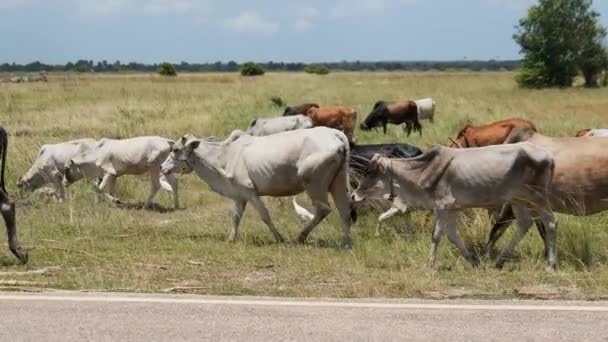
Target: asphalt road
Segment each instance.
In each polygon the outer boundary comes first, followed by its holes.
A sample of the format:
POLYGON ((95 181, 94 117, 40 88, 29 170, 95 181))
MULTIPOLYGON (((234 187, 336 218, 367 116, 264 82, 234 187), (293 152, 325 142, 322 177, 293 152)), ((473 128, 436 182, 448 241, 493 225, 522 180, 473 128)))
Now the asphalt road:
POLYGON ((336 340, 359 341, 534 341, 608 341, 608 302, 473 301, 363 300, 354 301, 237 297, 223 297, 92 293, 82 294, 59 292, 40 294, 0 293, 0 341, 182 341, 186 340, 275 341, 331 341, 336 340))

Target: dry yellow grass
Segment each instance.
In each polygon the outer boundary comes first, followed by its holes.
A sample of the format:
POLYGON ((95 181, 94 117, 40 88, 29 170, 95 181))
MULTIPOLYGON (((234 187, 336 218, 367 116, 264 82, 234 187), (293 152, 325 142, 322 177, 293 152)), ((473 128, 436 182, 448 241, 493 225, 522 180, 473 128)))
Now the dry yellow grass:
MULTIPOLYGON (((187 132, 202 136, 224 136, 236 128, 245 128, 254 116, 277 116, 281 110, 273 107, 270 98, 278 95, 290 103, 313 102, 354 106, 361 120, 378 99, 434 97, 438 105, 435 124, 424 123, 424 135, 407 138, 395 125, 385 137, 381 132, 357 133, 359 142, 407 142, 425 148, 446 142, 466 121, 481 123, 511 117, 530 118, 546 135, 571 136, 580 128, 608 126, 608 89, 518 90, 511 73, 336 73, 323 77, 301 74, 268 74, 262 77, 244 78, 234 74, 196 74, 167 79, 149 75, 106 75, 100 76, 52 75, 48 84, 0 84, 0 121, 10 132, 8 186, 18 205, 18 231, 23 245, 33 248, 28 267, 18 266, 5 248, 0 251, 0 287, 8 280, 27 280, 53 288, 152 291, 175 288, 198 293, 353 297, 382 296, 386 297, 464 295, 492 297, 557 296, 568 298, 596 298, 608 296, 607 215, 584 218, 561 216, 558 237, 561 272, 545 274, 540 239, 532 230, 517 250, 517 257, 502 271, 493 270, 491 260, 484 260, 481 269, 472 269, 446 240, 442 243, 436 269, 426 267, 431 228, 423 213, 414 213, 410 222, 399 216, 388 224, 381 239, 372 237, 376 214, 364 215, 354 229, 355 246, 352 251, 339 250, 340 226, 335 212, 313 232, 308 246, 278 246, 253 211, 246 211, 240 242, 233 244, 225 242, 231 225, 230 204, 191 174, 180 179, 181 201, 187 209, 165 213, 114 208, 107 204, 95 205, 91 184, 82 183, 70 188, 71 202, 58 204, 37 193, 18 196, 15 182, 28 168, 40 145, 81 137, 125 137, 141 135, 159 135, 176 138, 187 132), (1 276, 1 272, 42 268, 46 266, 62 266, 42 274, 1 276)), ((286 236, 294 237, 300 226, 290 205, 267 198, 273 219, 286 236)), ((463 219, 459 232, 472 247, 481 246, 488 233, 488 221, 481 211, 477 217, 463 219)), ((119 179, 119 196, 125 199, 142 200, 148 191, 148 180, 128 176, 119 179)), ((170 196, 164 192, 156 200, 168 207, 171 203, 170 196)))

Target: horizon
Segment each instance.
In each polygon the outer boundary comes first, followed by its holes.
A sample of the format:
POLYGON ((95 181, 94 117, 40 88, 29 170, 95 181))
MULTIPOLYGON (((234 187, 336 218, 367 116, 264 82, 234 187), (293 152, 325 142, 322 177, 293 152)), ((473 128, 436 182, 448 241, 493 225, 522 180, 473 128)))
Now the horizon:
MULTIPOLYGON (((503 61, 520 59, 519 48, 512 38, 518 20, 525 15, 528 7, 537 2, 532 0, 471 0, 456 2, 445 0, 335 0, 330 2, 290 0, 283 1, 261 0, 253 4, 240 0, 223 1, 197 0, 0 0, 0 30, 12 33, 1 35, 0 45, 6 47, 0 63, 28 64, 37 61, 53 66, 79 60, 135 62, 149 64, 166 61, 196 63, 234 62, 335 63, 343 61, 392 62, 503 61)), ((593 8, 600 13, 602 26, 608 26, 608 2, 595 1, 593 8)))

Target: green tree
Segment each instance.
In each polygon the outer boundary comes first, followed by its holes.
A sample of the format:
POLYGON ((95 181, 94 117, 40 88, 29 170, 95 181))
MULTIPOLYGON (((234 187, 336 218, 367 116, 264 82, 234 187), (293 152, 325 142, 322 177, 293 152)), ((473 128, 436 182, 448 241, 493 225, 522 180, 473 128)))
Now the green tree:
POLYGON ((264 71, 262 67, 259 65, 255 63, 251 62, 246 62, 248 63, 244 63, 241 67, 240 72, 242 76, 257 76, 264 75, 264 71))
POLYGON ((175 67, 173 64, 166 62, 164 62, 160 64, 158 69, 158 73, 163 76, 175 76, 177 75, 175 67))
POLYGON ((571 86, 575 77, 582 71, 587 85, 590 86, 597 82, 597 77, 607 62, 605 54, 601 53, 601 43, 607 32, 599 23, 599 14, 592 9, 592 0, 539 0, 538 4, 530 8, 526 17, 520 20, 514 39, 520 46, 524 57, 521 70, 517 77, 518 84, 525 87, 567 87, 571 86))
POLYGON ((325 75, 329 74, 330 71, 328 67, 324 65, 314 64, 308 64, 304 69, 305 72, 308 73, 320 75, 325 75))

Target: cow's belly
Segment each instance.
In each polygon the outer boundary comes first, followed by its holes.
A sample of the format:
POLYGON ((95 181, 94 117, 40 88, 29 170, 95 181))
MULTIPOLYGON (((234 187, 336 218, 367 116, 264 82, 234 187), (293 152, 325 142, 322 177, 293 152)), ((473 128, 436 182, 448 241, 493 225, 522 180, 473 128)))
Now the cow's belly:
POLYGON ((302 180, 298 175, 298 171, 297 167, 289 165, 287 166, 272 166, 270 165, 266 168, 259 168, 249 172, 249 177, 253 183, 255 189, 260 196, 290 196, 298 194, 304 191, 305 186, 302 180))

